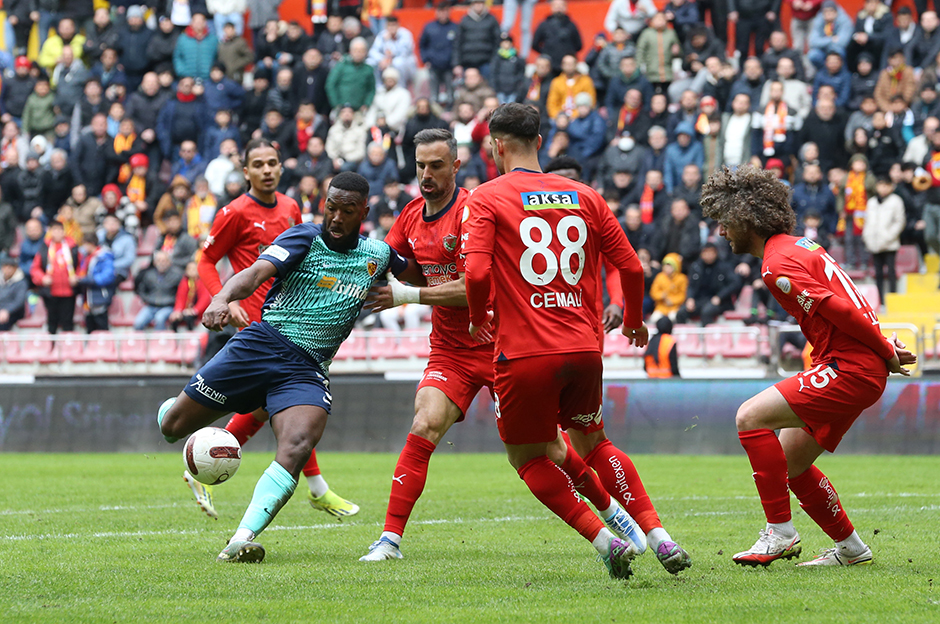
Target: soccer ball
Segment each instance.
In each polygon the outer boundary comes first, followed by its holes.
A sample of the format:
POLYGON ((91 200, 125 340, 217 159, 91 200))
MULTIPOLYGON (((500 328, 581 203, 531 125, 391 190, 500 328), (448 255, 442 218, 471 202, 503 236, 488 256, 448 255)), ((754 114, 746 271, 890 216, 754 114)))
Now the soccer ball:
POLYGON ((224 429, 215 427, 206 427, 197 431, 191 435, 184 446, 183 457, 188 470, 196 480, 206 485, 215 485, 226 481, 235 475, 241 460, 241 450, 240 445, 234 435, 224 429))

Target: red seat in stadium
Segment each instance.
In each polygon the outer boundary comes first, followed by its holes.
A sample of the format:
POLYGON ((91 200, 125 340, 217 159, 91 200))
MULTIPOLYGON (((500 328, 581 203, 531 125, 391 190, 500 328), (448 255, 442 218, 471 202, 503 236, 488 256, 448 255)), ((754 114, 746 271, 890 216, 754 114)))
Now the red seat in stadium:
POLYGON ((752 333, 739 333, 735 335, 734 344, 722 355, 729 358, 748 358, 755 357, 758 353, 759 349, 757 337, 752 333))
POLYGON ((368 338, 367 352, 370 359, 391 359, 400 357, 397 342, 397 332, 386 330, 374 330, 368 338))
POLYGON ((366 358, 366 339, 359 331, 353 331, 340 347, 334 359, 337 360, 362 359, 366 358))
POLYGON ((917 247, 913 245, 902 245, 897 253, 896 260, 896 269, 899 274, 916 273, 919 271, 919 253, 917 247))
POLYGON ((83 351, 78 355, 72 357, 72 361, 78 363, 90 363, 97 362, 114 363, 118 362, 116 343, 110 332, 104 331, 96 331, 91 334, 85 342, 83 351))
POLYGON ((200 332, 192 332, 184 335, 181 339, 180 353, 181 363, 185 365, 194 365, 204 351, 206 343, 208 342, 208 334, 200 332))
POLYGON ((692 357, 702 357, 705 355, 702 342, 699 334, 691 334, 675 332, 673 335, 676 341, 678 354, 681 356, 692 357))
POLYGON ((75 362, 76 357, 80 358, 84 349, 85 335, 80 333, 72 332, 66 332, 58 335, 57 345, 58 349, 58 360, 64 362, 68 361, 75 362))
POLYGON ((873 284, 865 284, 861 285, 857 285, 858 290, 860 293, 866 300, 872 308, 877 312, 881 304, 877 286, 873 284))
POLYGON ((429 336, 422 334, 410 334, 401 338, 398 347, 399 356, 405 358, 413 357, 422 358, 427 358, 430 354, 429 336))
POLYGON ((137 314, 144 305, 142 301, 139 297, 135 296, 131 299, 129 305, 125 307, 123 298, 120 296, 115 296, 109 309, 109 323, 116 327, 132 327, 137 314))
POLYGON ((17 324, 18 327, 26 329, 36 329, 41 328, 45 325, 47 318, 46 311, 42 299, 39 299, 31 314, 27 306, 27 316, 20 320, 17 324))
POLYGON ((119 361, 126 363, 140 363, 148 361, 148 347, 145 332, 127 334, 125 338, 123 335, 118 348, 119 361))
POLYGON ((724 316, 726 320, 743 320, 750 317, 753 297, 753 287, 748 285, 743 287, 736 301, 734 310, 725 313, 724 316))
POLYGON ((53 342, 45 335, 23 340, 6 340, 6 358, 9 363, 18 364, 48 364, 58 362, 59 358, 53 342))
POLYGON ((713 359, 719 356, 726 357, 733 347, 733 340, 730 333, 707 333, 704 338, 705 356, 709 359, 713 359))
POLYGON ((615 330, 615 331, 605 335, 604 340, 604 351, 603 355, 606 357, 625 355, 627 348, 629 344, 626 337, 622 335, 619 330, 615 330))
POLYGON ((129 276, 129 277, 120 283, 118 287, 120 291, 134 291, 134 282, 133 277, 129 276))
POLYGON ((149 362, 161 362, 178 364, 182 362, 179 338, 174 332, 160 332, 152 334, 148 337, 149 357, 149 362))

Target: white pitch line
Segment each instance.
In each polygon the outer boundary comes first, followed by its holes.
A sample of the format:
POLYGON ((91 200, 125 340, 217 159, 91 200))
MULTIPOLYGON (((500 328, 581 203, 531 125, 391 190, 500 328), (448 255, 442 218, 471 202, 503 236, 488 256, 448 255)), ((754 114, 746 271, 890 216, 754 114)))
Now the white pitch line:
MULTIPOLYGON (((205 529, 187 530, 170 529, 158 531, 104 532, 98 532, 87 534, 74 533, 58 534, 16 535, 0 536, 0 542, 5 541, 11 542, 37 540, 66 539, 66 540, 96 538, 118 538, 145 537, 169 535, 196 535, 204 533, 224 533, 224 530, 209 530, 205 529)), ((497 518, 482 518, 466 520, 462 518, 446 519, 437 519, 411 522, 412 525, 461 524, 478 523, 528 522, 551 520, 552 516, 508 516, 497 518)), ((265 532, 336 529, 367 526, 382 526, 382 522, 364 523, 347 522, 345 523, 336 523, 294 526, 270 526, 265 532)))
POLYGON ((41 515, 63 513, 77 514, 80 513, 96 513, 106 511, 138 511, 173 508, 184 506, 190 506, 179 503, 174 503, 170 504, 135 506, 106 506, 79 508, 58 508, 42 510, 0 510, 0 516, 23 515, 41 515))

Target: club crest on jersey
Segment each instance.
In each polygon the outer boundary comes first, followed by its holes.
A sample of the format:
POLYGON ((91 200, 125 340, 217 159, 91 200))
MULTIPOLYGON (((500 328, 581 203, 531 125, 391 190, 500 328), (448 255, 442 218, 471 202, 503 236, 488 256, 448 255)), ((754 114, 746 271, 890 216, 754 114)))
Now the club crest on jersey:
POLYGON ((560 191, 556 192, 523 192, 521 195, 524 210, 567 209, 580 209, 578 193, 575 191, 560 191))
POLYGON ((446 251, 451 252, 455 251, 457 244, 457 236, 453 234, 449 234, 443 237, 442 242, 443 246, 446 251))
POLYGON ((792 287, 792 285, 789 279, 785 276, 780 276, 775 282, 776 286, 785 294, 790 294, 792 287))
POLYGON ((808 238, 804 237, 795 242, 795 245, 799 246, 809 251, 814 251, 820 248, 819 244, 813 241, 808 238))
POLYGON ((375 259, 369 259, 366 263, 366 268, 368 273, 370 277, 374 277, 377 271, 378 267, 378 261, 375 259))

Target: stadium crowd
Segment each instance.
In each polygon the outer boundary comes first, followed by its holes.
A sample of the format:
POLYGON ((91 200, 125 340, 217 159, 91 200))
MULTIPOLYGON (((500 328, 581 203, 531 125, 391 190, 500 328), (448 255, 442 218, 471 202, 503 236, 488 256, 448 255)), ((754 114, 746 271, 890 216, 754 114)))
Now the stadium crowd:
MULTIPOLYGON (((934 11, 892 10, 879 0, 868 0, 853 20, 834 0, 793 0, 788 31, 780 29, 780 0, 672 0, 659 12, 649 0, 612 0, 603 31, 585 42, 565 0, 551 0, 551 15, 533 25, 531 0, 506 0, 502 23, 478 0, 455 22, 446 0, 436 6, 435 19, 413 34, 384 12, 353 0, 310 4, 313 35, 300 24, 279 22, 276 0, 159 0, 141 5, 123 0, 94 11, 92 0, 5 0, 8 51, 0 51, 0 162, 0 330, 9 330, 43 299, 49 333, 72 330, 78 300, 87 331, 108 329, 111 304, 122 282, 141 299, 135 329, 193 327, 210 300, 194 266, 217 211, 245 191, 239 149, 252 137, 270 138, 280 146, 284 168, 280 190, 296 200, 306 221, 320 220, 325 189, 339 171, 357 171, 370 181, 372 207, 363 233, 382 239, 402 207, 416 195, 414 136, 426 128, 449 128, 459 143, 459 185, 471 189, 498 175, 489 151, 487 114, 502 102, 527 102, 539 109, 542 121, 540 160, 548 170, 571 169, 601 191, 641 258, 647 276, 645 314, 707 325, 733 309, 743 287, 754 289, 753 323, 785 315, 760 280, 759 260, 734 256, 699 207, 701 184, 716 168, 756 163, 792 185, 799 235, 844 251, 845 267, 862 272, 872 264, 880 293, 896 288, 895 254, 903 243, 940 253, 940 20, 934 11), (33 22, 39 25, 39 54, 25 56, 33 22), (736 24, 736 52, 728 54, 728 23, 736 24), (521 42, 507 35, 521 12, 521 42)), ((382 316, 385 326, 420 324, 422 309, 382 316)))

